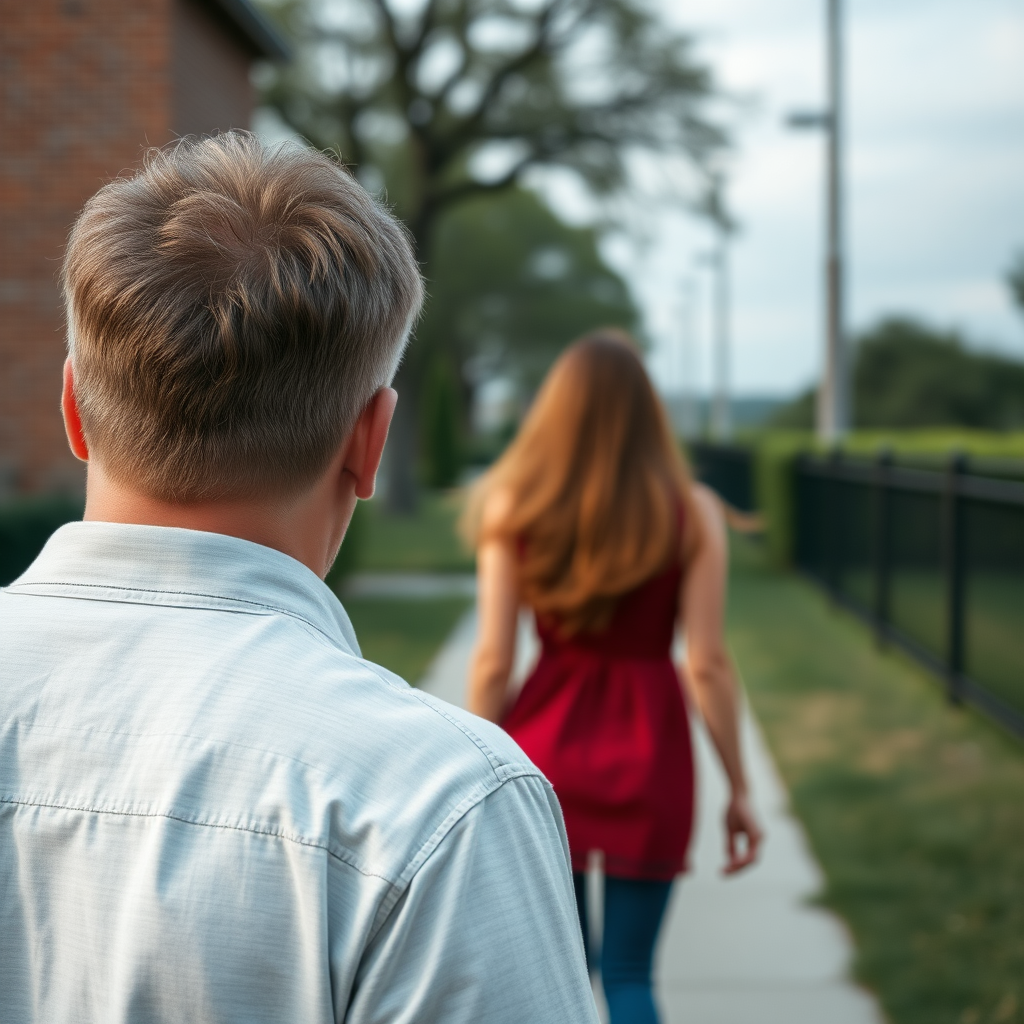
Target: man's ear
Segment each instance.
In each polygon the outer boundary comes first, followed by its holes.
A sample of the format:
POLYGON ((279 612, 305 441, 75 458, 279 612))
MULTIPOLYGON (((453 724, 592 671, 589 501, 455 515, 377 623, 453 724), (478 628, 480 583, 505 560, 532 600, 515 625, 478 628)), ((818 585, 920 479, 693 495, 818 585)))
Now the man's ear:
POLYGON ((376 478, 398 398, 397 392, 388 386, 375 393, 357 420, 348 441, 342 467, 343 471, 355 478, 355 496, 361 499, 371 498, 374 494, 376 478))
POLYGON ((72 363, 70 357, 65 360, 63 372, 63 381, 61 405, 66 432, 70 448, 75 457, 84 462, 89 462, 89 451, 83 430, 74 388, 74 384, 72 363))

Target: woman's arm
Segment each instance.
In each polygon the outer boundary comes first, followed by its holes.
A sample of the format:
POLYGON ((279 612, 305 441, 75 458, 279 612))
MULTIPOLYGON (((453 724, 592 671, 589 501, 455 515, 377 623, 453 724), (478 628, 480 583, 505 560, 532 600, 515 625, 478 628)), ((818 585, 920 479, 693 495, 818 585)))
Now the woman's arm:
POLYGON ((692 507, 699 518, 700 544, 684 579, 681 604, 681 623, 686 643, 686 671, 701 712, 730 784, 731 795, 725 818, 728 859, 724 872, 733 873, 751 864, 756 858, 762 835, 750 805, 739 737, 740 701, 735 673, 724 639, 724 617, 728 561, 727 533, 721 504, 713 493, 701 485, 695 485, 692 507), (737 840, 745 836, 745 850, 737 840))
MULTIPOLYGON (((471 663, 467 697, 467 710, 495 722, 499 721, 504 712, 507 688, 514 663, 519 606, 516 572, 516 555, 513 544, 490 533, 491 538, 480 545, 477 554, 478 598, 478 637, 471 663)), ((489 517, 485 511, 485 527, 489 517)))

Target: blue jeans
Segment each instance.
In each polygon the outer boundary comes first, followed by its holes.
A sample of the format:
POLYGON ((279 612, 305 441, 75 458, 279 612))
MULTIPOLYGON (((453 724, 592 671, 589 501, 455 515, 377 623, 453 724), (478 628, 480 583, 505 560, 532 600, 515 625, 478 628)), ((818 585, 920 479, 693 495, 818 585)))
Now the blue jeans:
MULTIPOLYGON (((611 1024, 657 1024, 658 1018, 652 991, 652 964, 654 948, 671 889, 672 882, 633 880, 605 876, 603 937, 599 954, 600 971, 611 1024)), ((584 873, 574 873, 574 888, 589 970, 596 966, 592 955, 586 907, 584 873)))

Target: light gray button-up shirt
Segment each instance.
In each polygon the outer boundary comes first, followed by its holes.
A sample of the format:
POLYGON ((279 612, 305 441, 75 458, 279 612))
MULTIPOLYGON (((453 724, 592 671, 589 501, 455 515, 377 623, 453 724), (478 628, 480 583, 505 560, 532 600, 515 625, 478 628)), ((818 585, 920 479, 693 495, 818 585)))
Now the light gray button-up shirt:
POLYGON ((206 1023, 400 1022, 550 1024, 597 1021, 582 954, 561 814, 549 785, 503 730, 411 688, 392 674, 362 659, 347 614, 315 574, 285 554, 237 538, 177 529, 88 522, 64 526, 20 579, 0 593, 0 1022, 206 1023))

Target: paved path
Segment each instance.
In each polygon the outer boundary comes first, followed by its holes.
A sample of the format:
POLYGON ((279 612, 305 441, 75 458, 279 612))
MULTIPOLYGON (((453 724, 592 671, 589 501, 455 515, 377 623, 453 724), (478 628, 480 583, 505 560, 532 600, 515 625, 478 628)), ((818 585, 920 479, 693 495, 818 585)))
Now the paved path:
POLYGON ((365 572, 354 574, 343 582, 342 591, 343 597, 376 597, 422 599, 430 599, 440 597, 476 597, 476 578, 474 574, 458 573, 427 573, 365 572))
MULTIPOLYGON (((852 946, 843 924, 834 916, 808 902, 821 887, 821 873, 808 848, 802 830, 787 809, 787 797, 756 724, 748 714, 744 722, 744 745, 754 798, 768 835, 763 861, 746 874, 726 881, 718 873, 723 860, 720 820, 726 787, 702 728, 695 729, 699 772, 698 816, 691 874, 676 886, 657 957, 656 980, 664 1024, 879 1024, 883 1019, 872 997, 847 979, 852 946)), ((452 703, 461 703, 476 626, 475 611, 462 619, 420 683, 423 688, 452 703)), ((537 648, 531 629, 522 623, 516 674, 521 680, 537 648)))

